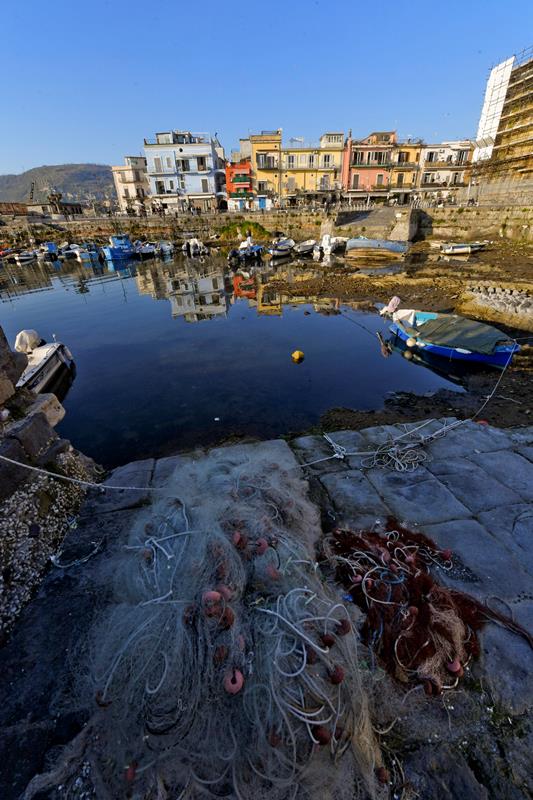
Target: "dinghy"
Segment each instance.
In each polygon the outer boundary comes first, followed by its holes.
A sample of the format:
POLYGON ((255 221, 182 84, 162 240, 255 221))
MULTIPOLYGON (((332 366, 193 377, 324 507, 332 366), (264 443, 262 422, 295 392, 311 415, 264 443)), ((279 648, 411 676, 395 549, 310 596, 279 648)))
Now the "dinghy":
POLYGON ((268 253, 274 258, 281 258, 289 256, 291 252, 295 245, 295 240, 288 238, 281 238, 273 241, 272 246, 268 249, 268 253))
POLYGON ((22 330, 17 336, 15 342, 15 349, 19 352, 25 353, 28 357, 28 364, 17 383, 17 388, 26 388, 36 393, 43 392, 61 370, 73 368, 74 364, 72 355, 66 346, 60 342, 46 343, 35 330, 22 330))
POLYGON ((482 242, 462 243, 447 243, 441 245, 441 252, 446 255, 468 255, 472 253, 477 252, 485 248, 491 242, 487 241, 480 241, 482 242))
MULTIPOLYGON (((420 349, 439 357, 503 368, 509 364, 513 355, 521 349, 516 342, 498 329, 492 326, 454 314, 447 314, 409 309, 398 309, 392 312, 392 324, 389 330, 406 343, 407 347, 414 350, 420 349)), ((382 313, 387 313, 387 309, 382 309, 382 313)))
POLYGON ((296 254, 301 255, 311 255, 316 244, 316 240, 311 239, 295 244, 293 249, 296 254))
POLYGON ((346 245, 346 256, 350 258, 380 257, 393 258, 402 258, 408 250, 408 245, 404 242, 381 239, 371 239, 362 236, 349 239, 346 245))

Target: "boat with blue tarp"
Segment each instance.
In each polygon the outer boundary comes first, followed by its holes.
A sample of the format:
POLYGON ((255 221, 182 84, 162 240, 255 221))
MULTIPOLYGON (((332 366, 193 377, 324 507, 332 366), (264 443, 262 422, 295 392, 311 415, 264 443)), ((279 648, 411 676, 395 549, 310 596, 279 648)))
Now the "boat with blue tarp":
POLYGON ((109 240, 110 244, 101 248, 107 261, 115 261, 131 259, 136 257, 136 253, 128 234, 117 234, 111 236, 109 240))
POLYGON ((410 349, 423 351, 443 358, 477 363, 500 368, 506 367, 520 348, 516 341, 503 332, 492 326, 459 315, 410 309, 398 309, 393 312, 390 331, 406 343, 410 349))

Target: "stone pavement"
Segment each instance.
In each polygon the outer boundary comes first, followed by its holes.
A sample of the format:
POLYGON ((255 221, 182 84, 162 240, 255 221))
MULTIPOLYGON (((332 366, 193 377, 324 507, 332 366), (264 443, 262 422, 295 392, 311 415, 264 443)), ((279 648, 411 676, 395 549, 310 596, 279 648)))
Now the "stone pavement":
MULTIPOLYGON (((515 620, 533 632, 533 427, 503 430, 469 421, 428 444, 424 449, 430 459, 412 472, 397 472, 381 468, 361 469, 361 456, 355 456, 321 462, 306 468, 322 489, 337 524, 362 529, 369 528, 391 516, 408 527, 423 531, 441 547, 454 551, 453 569, 448 572, 438 569, 439 579, 445 584, 471 594, 501 611, 512 614, 515 620)), ((533 706, 533 654, 526 641, 491 623, 482 635, 485 676, 493 697, 513 713, 520 713, 533 706)), ((352 452, 369 450, 420 425, 412 423, 377 427, 359 431, 345 431, 329 434, 333 441, 352 452)), ((322 436, 307 436, 294 440, 291 444, 300 461, 304 463, 332 454, 332 448, 322 436)), ((429 436, 454 419, 432 421, 419 432, 429 436)))
MULTIPOLYGON (((190 461, 204 460, 211 473, 251 458, 270 459, 308 479, 311 497, 331 524, 368 528, 390 515, 412 528, 417 528, 454 553, 452 570, 439 572, 439 579, 496 606, 533 632, 533 428, 501 430, 469 422, 424 447, 429 460, 412 472, 400 473, 380 468, 361 469, 361 456, 336 457, 302 469, 304 463, 332 455, 332 446, 321 436, 304 436, 291 442, 277 441, 204 450, 159 460, 149 459, 117 468, 107 479, 110 484, 146 487, 145 491, 94 492, 83 505, 76 529, 66 538, 63 562, 74 561, 98 547, 98 553, 84 563, 49 572, 33 602, 25 609, 8 643, 0 649, 0 751, 0 798, 16 800, 33 775, 44 770, 59 746, 71 741, 85 721, 72 710, 65 711, 64 697, 71 684, 71 665, 67 656, 79 650, 96 609, 107 602, 113 580, 106 567, 109 555, 123 546, 139 515, 146 515, 153 496, 148 487, 162 487, 181 474, 185 479, 190 461)), ((384 730, 398 716, 392 750, 399 753, 406 776, 423 800, 479 800, 525 800, 533 790, 533 782, 528 765, 533 739, 526 715, 533 704, 533 653, 524 640, 490 623, 482 635, 482 657, 451 701, 397 692, 399 704, 378 702, 379 724, 384 730)), ((403 424, 332 433, 331 438, 350 452, 367 451, 407 430, 403 424)), ((445 420, 432 421, 424 429, 425 435, 439 430, 445 420)))

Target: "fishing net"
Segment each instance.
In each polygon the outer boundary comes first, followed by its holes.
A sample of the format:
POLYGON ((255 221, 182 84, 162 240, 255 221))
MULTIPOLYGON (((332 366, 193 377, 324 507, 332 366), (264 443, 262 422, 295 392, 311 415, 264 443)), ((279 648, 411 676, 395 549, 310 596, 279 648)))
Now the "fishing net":
POLYGON ((321 577, 313 553, 320 528, 314 507, 304 497, 304 482, 270 462, 244 462, 223 457, 191 461, 176 473, 167 494, 132 532, 129 543, 109 566, 115 575, 115 604, 97 623, 91 635, 89 669, 82 683, 87 705, 94 712, 84 756, 91 763, 98 796, 147 798, 232 797, 238 798, 359 798, 374 796, 374 769, 377 756, 357 659, 357 643, 350 614, 321 577), (178 487, 186 505, 174 494, 178 487))
POLYGON ((430 569, 433 565, 447 570, 452 567, 453 552, 440 548, 424 534, 408 530, 390 518, 383 532, 340 530, 333 531, 324 542, 324 554, 328 564, 334 565, 336 578, 349 592, 347 598, 359 606, 366 614, 361 631, 362 638, 391 676, 403 683, 421 682, 427 695, 439 695, 443 689, 455 688, 463 675, 465 665, 479 654, 478 630, 490 619, 521 635, 533 646, 533 640, 527 631, 515 622, 464 593, 440 585, 430 569))

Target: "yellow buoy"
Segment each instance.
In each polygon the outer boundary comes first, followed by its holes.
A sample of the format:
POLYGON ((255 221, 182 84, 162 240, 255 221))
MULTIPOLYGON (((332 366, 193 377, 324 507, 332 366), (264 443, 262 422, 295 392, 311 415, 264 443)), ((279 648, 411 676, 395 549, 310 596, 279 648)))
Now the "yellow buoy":
POLYGON ((412 348, 416 346, 416 339, 412 338, 414 337, 409 337, 406 341, 406 343, 407 347, 412 348))
POLYGON ((301 363, 304 359, 304 354, 303 352, 299 350, 295 350, 291 355, 293 362, 297 363, 301 363))

